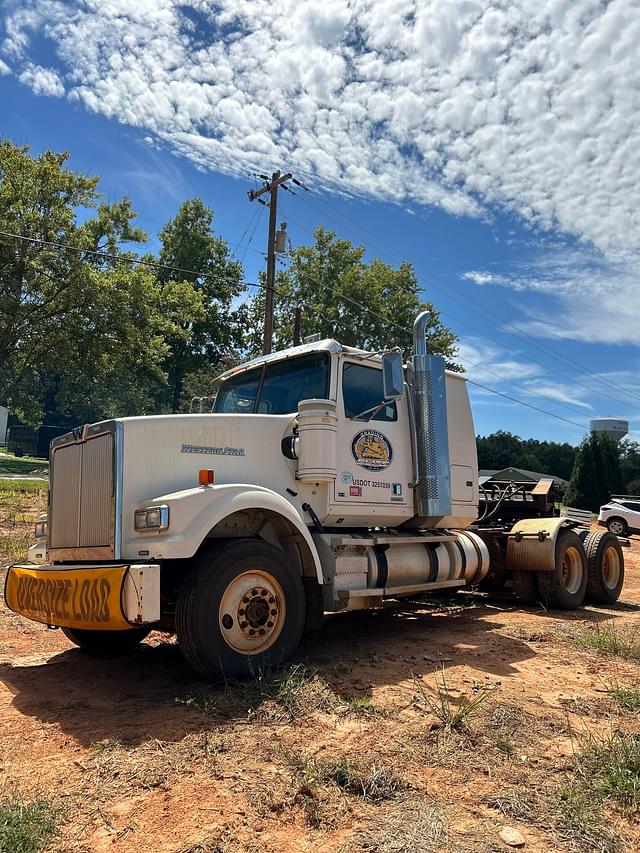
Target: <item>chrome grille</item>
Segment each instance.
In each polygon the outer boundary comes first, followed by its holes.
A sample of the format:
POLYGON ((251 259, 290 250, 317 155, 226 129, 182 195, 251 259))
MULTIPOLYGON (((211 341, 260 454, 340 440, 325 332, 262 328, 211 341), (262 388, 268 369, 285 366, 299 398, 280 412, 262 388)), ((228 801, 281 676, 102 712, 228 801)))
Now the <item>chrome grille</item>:
POLYGON ((112 433, 102 433, 83 442, 59 446, 53 449, 49 531, 49 549, 114 547, 114 513, 113 496, 114 442, 112 433))

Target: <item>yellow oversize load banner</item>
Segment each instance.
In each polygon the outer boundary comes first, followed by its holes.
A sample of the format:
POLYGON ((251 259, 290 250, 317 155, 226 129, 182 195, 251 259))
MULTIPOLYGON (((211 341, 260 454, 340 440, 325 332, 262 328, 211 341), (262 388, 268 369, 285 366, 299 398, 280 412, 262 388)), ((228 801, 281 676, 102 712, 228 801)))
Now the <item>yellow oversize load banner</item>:
POLYGON ((93 567, 52 567, 13 565, 8 571, 5 587, 5 602, 10 609, 28 618, 48 625, 93 630, 120 630, 133 627, 123 616, 121 604, 121 594, 127 570, 127 566, 93 567))

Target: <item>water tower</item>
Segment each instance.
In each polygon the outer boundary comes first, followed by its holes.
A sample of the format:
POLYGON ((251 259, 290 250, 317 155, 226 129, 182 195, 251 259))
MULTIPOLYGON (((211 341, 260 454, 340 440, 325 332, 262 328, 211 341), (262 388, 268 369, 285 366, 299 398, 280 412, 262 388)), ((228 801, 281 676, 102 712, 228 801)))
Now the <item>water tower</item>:
POLYGON ((611 417, 603 417, 590 420, 590 431, 596 433, 603 433, 613 440, 617 442, 629 433, 629 422, 623 419, 611 417))

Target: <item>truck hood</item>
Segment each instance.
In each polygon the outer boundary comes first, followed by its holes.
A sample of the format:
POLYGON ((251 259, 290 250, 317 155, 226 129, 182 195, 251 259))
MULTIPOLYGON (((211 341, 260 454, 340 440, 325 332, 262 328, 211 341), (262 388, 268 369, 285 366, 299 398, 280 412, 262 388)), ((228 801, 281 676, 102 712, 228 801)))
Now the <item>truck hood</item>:
POLYGON ((167 493, 197 486, 199 469, 214 469, 215 484, 225 484, 249 482, 282 491, 295 482, 295 463, 285 458, 281 451, 281 439, 292 430, 294 415, 226 414, 201 414, 197 415, 174 415, 128 418, 117 420, 119 468, 123 473, 123 504, 128 508, 167 493))

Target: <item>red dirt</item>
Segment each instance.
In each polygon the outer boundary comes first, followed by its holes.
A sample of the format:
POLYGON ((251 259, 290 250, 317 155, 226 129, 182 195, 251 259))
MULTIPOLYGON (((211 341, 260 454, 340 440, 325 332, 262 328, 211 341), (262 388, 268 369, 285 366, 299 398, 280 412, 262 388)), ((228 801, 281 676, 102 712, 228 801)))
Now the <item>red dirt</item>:
MULTIPOLYGON (((426 808, 441 810, 449 839, 429 849, 483 851, 507 849, 497 834, 506 823, 521 830, 531 851, 574 849, 541 820, 505 818, 485 800, 516 790, 540 791, 565 785, 577 741, 587 732, 603 737, 617 730, 637 734, 640 726, 633 714, 621 710, 607 693, 610 684, 640 685, 639 662, 576 649, 569 635, 578 630, 605 624, 640 638, 640 539, 625 551, 627 577, 621 603, 611 608, 583 608, 571 614, 519 606, 508 596, 458 595, 459 601, 474 605, 440 613, 422 603, 396 604, 381 611, 333 616, 298 657, 309 671, 316 671, 336 695, 367 697, 385 715, 314 709, 288 719, 268 714, 270 703, 257 710, 256 692, 240 687, 208 687, 195 680, 171 638, 155 633, 127 659, 89 659, 63 636, 0 608, 0 791, 15 791, 25 799, 41 796, 65 804, 65 822, 53 849, 89 853, 177 853, 181 851, 337 851, 354 839, 354 831, 393 826, 393 808, 403 810, 403 798, 377 806, 320 781, 314 802, 319 814, 305 817, 306 789, 290 768, 292 754, 330 763, 343 758, 390 768, 426 808), (492 691, 468 734, 445 738, 415 701, 415 677, 432 693, 442 667, 449 690, 473 693, 488 687, 492 691), (511 754, 496 748, 493 721, 507 715, 511 754), (210 705, 206 714, 197 706, 200 693, 210 705)), ((627 838, 628 850, 640 842, 640 831, 618 811, 608 808, 608 821, 627 838)))

